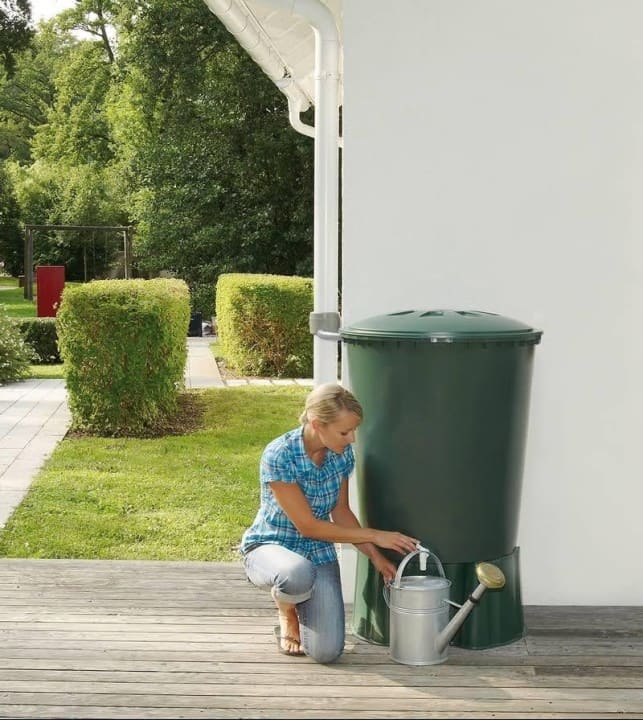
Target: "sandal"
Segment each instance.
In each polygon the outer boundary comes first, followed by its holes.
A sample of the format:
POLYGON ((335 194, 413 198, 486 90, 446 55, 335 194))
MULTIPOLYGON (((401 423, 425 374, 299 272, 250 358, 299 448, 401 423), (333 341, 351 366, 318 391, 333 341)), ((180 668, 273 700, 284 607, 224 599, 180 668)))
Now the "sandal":
POLYGON ((305 654, 304 650, 296 651, 286 650, 281 644, 284 639, 290 642, 299 644, 299 642, 294 638, 290 636, 282 636, 280 626, 274 626, 273 632, 277 642, 278 649, 280 653, 289 656, 304 656, 305 654))

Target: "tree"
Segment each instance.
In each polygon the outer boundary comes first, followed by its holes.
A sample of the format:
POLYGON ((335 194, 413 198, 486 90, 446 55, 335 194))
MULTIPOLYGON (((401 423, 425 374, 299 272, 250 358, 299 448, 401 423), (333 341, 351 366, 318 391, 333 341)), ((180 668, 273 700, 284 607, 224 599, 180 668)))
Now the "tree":
MULTIPOLYGON (((150 276, 166 270, 189 283, 194 307, 207 314, 214 311, 214 288, 219 274, 230 271, 312 275, 313 197, 313 142, 290 129, 285 99, 201 0, 76 0, 74 8, 39 26, 33 45, 16 56, 16 74, 12 80, 0 80, 0 157, 8 157, 23 222, 126 225, 135 224, 135 272, 150 276), (91 33, 96 40, 78 39, 76 29, 91 33)), ((81 237, 54 234, 38 236, 41 258, 81 268, 81 237)))
MULTIPOLYGON (((14 172, 25 222, 33 224, 122 225, 126 219, 123 202, 117 197, 110 164, 113 158, 112 140, 105 110, 105 100, 111 84, 111 60, 102 42, 73 38, 68 30, 60 30, 60 16, 49 24, 40 27, 31 56, 19 59, 16 76, 31 78, 18 99, 35 99, 31 106, 43 113, 37 127, 29 126, 31 133, 29 147, 34 163, 14 172), (38 103, 39 96, 34 90, 34 67, 37 62, 48 71, 43 74, 53 92, 47 103, 38 103)), ((36 264, 65 264, 67 279, 85 280, 104 276, 112 271, 111 265, 122 245, 120 236, 93 235, 90 231, 39 231, 34 254, 36 264)))
MULTIPOLYGON (((8 163, 22 217, 30 224, 123 225, 121 206, 112 186, 109 170, 96 165, 65 166, 62 174, 60 164, 39 160, 27 168, 16 163, 8 163)), ((119 261, 123 238, 118 234, 93 233, 85 230, 71 231, 51 231, 38 231, 34 249, 34 264, 65 265, 67 280, 86 280, 109 275, 119 261)), ((22 238, 20 244, 20 263, 22 263, 22 238)))
POLYGON ((110 85, 110 68, 101 44, 91 41, 82 41, 67 52, 64 65, 58 68, 54 78, 57 92, 54 104, 47 112, 47 122, 36 131, 32 147, 33 157, 74 165, 88 163, 108 164, 113 156, 109 126, 105 112, 105 101, 110 85))
POLYGON ((116 23, 123 4, 117 0, 76 0, 75 7, 62 11, 56 18, 58 27, 63 31, 79 30, 88 35, 93 36, 99 41, 111 64, 114 60, 114 53, 113 40, 110 36, 110 30, 116 23))
POLYGON ((33 30, 30 26, 31 8, 29 0, 0 0, 0 59, 7 74, 11 77, 15 66, 15 54, 28 47, 33 37, 33 30))
POLYGON ((214 309, 214 285, 219 274, 228 271, 312 274, 313 141, 296 134, 288 125, 286 100, 204 4, 157 0, 131 9, 136 12, 136 22, 122 29, 117 64, 120 74, 118 92, 111 92, 119 111, 110 108, 114 135, 123 140, 117 150, 122 170, 130 179, 130 212, 137 222, 136 251, 139 267, 150 274, 169 270, 188 282, 195 296, 202 289, 209 299, 209 307, 198 307, 206 314, 214 309))
POLYGON ((4 270, 11 275, 17 275, 22 273, 23 265, 23 237, 21 232, 19 208, 12 181, 2 162, 0 160, 0 258, 4 263, 4 270))
POLYGON ((15 69, 12 77, 0 77, 0 158, 10 158, 26 164, 32 160, 32 152, 31 148, 36 128, 47 123, 48 112, 52 109, 56 98, 55 79, 58 67, 64 66, 66 58, 76 42, 73 38, 56 33, 51 23, 43 23, 29 48, 15 55, 15 69))

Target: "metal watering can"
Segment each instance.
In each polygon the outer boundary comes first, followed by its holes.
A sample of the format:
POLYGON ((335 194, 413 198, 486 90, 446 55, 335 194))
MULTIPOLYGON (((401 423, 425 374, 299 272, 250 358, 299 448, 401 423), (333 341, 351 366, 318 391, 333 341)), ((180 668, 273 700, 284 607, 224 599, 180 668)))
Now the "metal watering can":
POLYGON ((505 586, 505 577, 501 570, 493 564, 484 562, 476 564, 476 574, 479 584, 462 606, 448 598, 452 582, 446 578, 440 559, 427 548, 419 544, 416 550, 406 555, 398 567, 395 579, 383 588, 384 597, 390 612, 389 635, 389 646, 391 658, 396 662, 409 665, 426 665, 442 663, 447 660, 447 649, 450 642, 487 589, 499 589, 505 586), (419 575, 402 577, 409 560, 420 555, 420 570, 425 571, 429 557, 433 557, 440 575, 419 575), (449 622, 450 607, 455 607, 459 610, 449 622))

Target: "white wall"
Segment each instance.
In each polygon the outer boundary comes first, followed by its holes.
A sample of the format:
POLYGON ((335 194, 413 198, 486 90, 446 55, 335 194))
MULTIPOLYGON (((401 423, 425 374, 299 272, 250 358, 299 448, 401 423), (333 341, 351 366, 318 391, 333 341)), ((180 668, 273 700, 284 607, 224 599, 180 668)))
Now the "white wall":
POLYGON ((641 604, 643 597, 643 436, 643 41, 643 1, 627 0, 344 0, 344 166, 343 323, 404 308, 480 309, 530 322, 545 332, 536 350, 520 530, 523 601, 527 604, 641 604))

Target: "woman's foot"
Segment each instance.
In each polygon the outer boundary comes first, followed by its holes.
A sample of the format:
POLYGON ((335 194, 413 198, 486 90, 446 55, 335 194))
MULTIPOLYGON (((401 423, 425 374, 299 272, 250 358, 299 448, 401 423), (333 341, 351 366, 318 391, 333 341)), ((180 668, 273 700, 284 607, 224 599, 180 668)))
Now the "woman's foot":
POLYGON ((282 602, 276 599, 273 587, 271 593, 278 610, 279 626, 278 640, 281 650, 285 653, 291 655, 300 655, 304 654, 300 642, 300 632, 299 621, 295 605, 282 602))
POLYGON ((305 654, 299 643, 296 643, 294 639, 289 636, 282 636, 281 633, 280 625, 275 625, 274 630, 274 634, 277 642, 279 653, 290 656, 304 656, 305 654))

